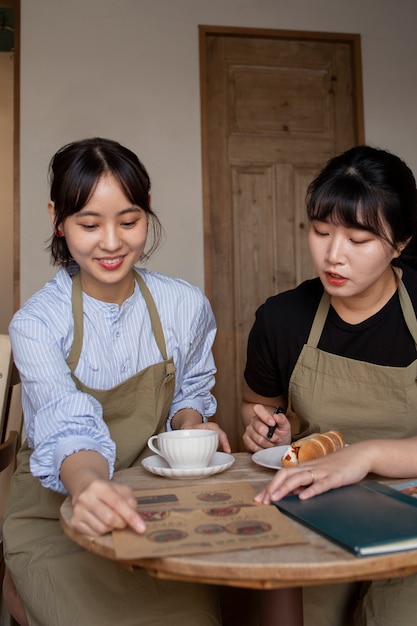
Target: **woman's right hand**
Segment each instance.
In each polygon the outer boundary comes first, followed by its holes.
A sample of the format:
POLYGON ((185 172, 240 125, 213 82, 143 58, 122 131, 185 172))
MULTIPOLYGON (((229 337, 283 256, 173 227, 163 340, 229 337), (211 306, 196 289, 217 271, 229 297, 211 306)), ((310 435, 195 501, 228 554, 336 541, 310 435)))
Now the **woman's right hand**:
POLYGON ((289 445, 291 441, 291 426, 287 418, 284 413, 271 413, 271 407, 267 407, 261 404, 253 404, 251 410, 252 415, 248 417, 248 405, 245 409, 247 415, 245 420, 246 426, 243 436, 244 444, 248 451, 253 452, 272 447, 282 445, 289 445))
POLYGON ((97 451, 82 450, 72 454, 65 458, 61 466, 60 476, 63 483, 72 497, 73 513, 71 522, 75 529, 84 534, 95 536, 102 535, 114 529, 122 529, 129 525, 135 532, 142 534, 145 530, 145 524, 136 510, 137 503, 132 490, 128 487, 109 480, 109 467, 105 458, 97 451))
POLYGON ((116 529, 122 529, 128 526, 138 533, 143 533, 145 529, 145 524, 136 510, 136 500, 131 489, 126 486, 108 480, 98 479, 92 481, 87 487, 72 497, 73 513, 71 522, 74 528, 84 534, 95 536, 102 535, 116 529))

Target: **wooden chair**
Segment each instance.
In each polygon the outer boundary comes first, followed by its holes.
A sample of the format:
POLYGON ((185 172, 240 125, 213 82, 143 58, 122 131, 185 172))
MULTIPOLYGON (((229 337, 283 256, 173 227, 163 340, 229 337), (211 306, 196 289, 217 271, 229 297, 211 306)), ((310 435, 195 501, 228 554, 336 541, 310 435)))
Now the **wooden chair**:
POLYGON ((16 455, 18 443, 19 435, 16 431, 11 431, 7 439, 4 443, 0 444, 0 473, 8 467, 15 462, 16 455))
POLYGON ((15 625, 25 626, 27 621, 23 604, 18 595, 13 593, 14 585, 4 561, 2 534, 2 523, 6 501, 10 486, 12 475, 16 466, 16 457, 20 444, 23 422, 23 415, 21 397, 21 386, 18 373, 13 363, 10 341, 8 335, 0 335, 0 443, 0 483, 0 589, 5 583, 9 591, 9 598, 5 602, 4 593, 1 599, 1 616, 2 624, 14 626, 15 625))
POLYGON ((10 340, 8 335, 0 335, 0 442, 4 442, 5 426, 5 420, 7 412, 7 408, 9 392, 13 361, 10 340))
MULTIPOLYGON (((18 443, 19 436, 16 431, 12 431, 9 435, 7 439, 4 443, 0 444, 0 474, 9 467, 13 467, 15 463, 16 454, 18 443)), ((0 526, 0 554, 2 561, 0 565, 1 571, 1 576, 3 579, 4 571, 4 565, 2 547, 2 530, 0 526)))

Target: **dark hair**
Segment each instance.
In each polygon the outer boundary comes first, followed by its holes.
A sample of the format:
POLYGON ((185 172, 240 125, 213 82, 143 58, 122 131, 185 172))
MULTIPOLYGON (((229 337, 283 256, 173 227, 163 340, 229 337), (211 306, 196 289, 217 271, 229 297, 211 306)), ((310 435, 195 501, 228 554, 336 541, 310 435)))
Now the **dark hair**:
POLYGON ((417 191, 415 178, 409 167, 398 157, 387 151, 367 146, 354 147, 330 160, 311 183, 307 193, 307 213, 309 221, 316 220, 327 220, 350 227, 368 230, 395 247, 410 240, 400 258, 411 265, 417 264, 416 245, 417 217, 417 191))
POLYGON ((49 167, 50 199, 54 202, 55 218, 55 226, 49 247, 52 260, 55 265, 67 266, 72 260, 64 237, 58 236, 57 228, 65 219, 81 210, 92 196, 101 177, 109 172, 116 178, 129 201, 143 210, 150 216, 149 220, 151 239, 148 251, 141 256, 146 260, 159 245, 162 234, 162 227, 158 218, 150 206, 150 179, 144 166, 133 152, 115 141, 101 138, 91 138, 67 144, 58 151, 51 160, 49 167))

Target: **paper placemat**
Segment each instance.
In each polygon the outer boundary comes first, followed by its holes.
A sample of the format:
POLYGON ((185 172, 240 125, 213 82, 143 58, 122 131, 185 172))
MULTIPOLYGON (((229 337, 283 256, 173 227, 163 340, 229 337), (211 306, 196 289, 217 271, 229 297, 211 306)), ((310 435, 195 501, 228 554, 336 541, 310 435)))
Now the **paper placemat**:
POLYGON ((137 558, 159 557, 190 554, 221 552, 252 548, 306 543, 304 536, 296 530, 291 522, 273 506, 257 505, 253 500, 255 491, 248 482, 233 482, 229 483, 193 485, 182 487, 134 491, 139 511, 146 523, 147 529, 144 535, 139 535, 130 529, 116 530, 112 532, 116 558, 130 560, 137 558))

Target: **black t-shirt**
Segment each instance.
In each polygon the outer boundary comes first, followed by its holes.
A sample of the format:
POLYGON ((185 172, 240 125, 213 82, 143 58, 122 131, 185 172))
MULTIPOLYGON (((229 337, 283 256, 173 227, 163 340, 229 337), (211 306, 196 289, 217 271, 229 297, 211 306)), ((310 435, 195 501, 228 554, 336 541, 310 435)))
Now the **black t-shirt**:
MULTIPOLYGON (((254 392, 265 397, 275 397, 287 392, 290 378, 303 346, 306 342, 323 292, 322 282, 317 278, 306 281, 296 288, 269 298, 256 312, 256 318, 248 339, 247 360, 244 376, 247 383, 254 392)), ((377 313, 361 323, 352 325, 343 321, 331 306, 317 347, 326 352, 383 366, 406 367, 417 358, 416 346, 405 322, 400 305, 397 291, 383 308, 377 313)), ((417 272, 406 265, 401 265, 403 272, 402 279, 417 315, 417 272)))

